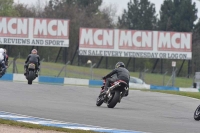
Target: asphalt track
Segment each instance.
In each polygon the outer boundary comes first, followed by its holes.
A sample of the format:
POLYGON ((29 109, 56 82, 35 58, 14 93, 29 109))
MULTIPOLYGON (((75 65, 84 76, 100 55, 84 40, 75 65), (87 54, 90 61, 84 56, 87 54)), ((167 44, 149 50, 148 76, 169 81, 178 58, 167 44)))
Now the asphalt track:
POLYGON ((200 100, 180 96, 158 93, 138 91, 130 91, 129 97, 124 98, 121 103, 117 104, 114 109, 106 108, 108 107, 104 104, 100 107, 95 106, 96 99, 99 93, 99 89, 79 86, 65 86, 53 85, 37 84, 29 85, 26 83, 6 82, 0 81, 0 111, 6 111, 8 112, 37 117, 75 123, 92 125, 97 126, 113 128, 130 130, 147 132, 156 133, 199 133, 200 122, 194 120, 193 115, 195 108, 200 104, 200 100))

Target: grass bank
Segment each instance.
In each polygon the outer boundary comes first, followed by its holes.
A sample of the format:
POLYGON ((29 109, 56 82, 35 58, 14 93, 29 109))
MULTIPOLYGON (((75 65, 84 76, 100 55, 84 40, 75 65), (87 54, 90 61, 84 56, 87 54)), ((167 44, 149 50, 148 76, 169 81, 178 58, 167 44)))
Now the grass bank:
POLYGON ((175 91, 161 90, 141 90, 144 91, 158 92, 162 93, 171 94, 185 96, 193 98, 200 99, 200 93, 198 92, 187 92, 175 91))
POLYGON ((3 124, 13 126, 26 128, 31 129, 47 130, 56 131, 62 132, 73 133, 95 133, 97 132, 82 130, 77 130, 73 129, 59 128, 55 127, 45 126, 34 124, 26 123, 22 122, 18 122, 9 120, 0 119, 0 124, 3 124))

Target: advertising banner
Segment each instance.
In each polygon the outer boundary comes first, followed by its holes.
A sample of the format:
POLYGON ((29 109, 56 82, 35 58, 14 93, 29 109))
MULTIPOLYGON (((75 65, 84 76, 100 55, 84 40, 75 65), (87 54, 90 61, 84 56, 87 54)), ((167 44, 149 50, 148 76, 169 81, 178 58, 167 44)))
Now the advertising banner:
POLYGON ((0 17, 0 44, 7 45, 14 45, 35 46, 43 46, 62 47, 69 47, 69 20, 59 19, 53 19, 33 18, 18 18, 0 17))
POLYGON ((146 58, 152 58, 175 59, 192 59, 192 33, 178 32, 174 32, 152 31, 129 30, 109 29, 100 29, 84 28, 80 28, 79 39, 79 55, 88 56, 96 56, 119 57, 123 57, 146 58))

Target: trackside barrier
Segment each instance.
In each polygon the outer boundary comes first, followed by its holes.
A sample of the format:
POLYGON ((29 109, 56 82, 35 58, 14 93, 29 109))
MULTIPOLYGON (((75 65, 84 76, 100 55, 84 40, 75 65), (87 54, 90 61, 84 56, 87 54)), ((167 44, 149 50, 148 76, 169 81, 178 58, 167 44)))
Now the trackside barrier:
POLYGON ((92 86, 102 86, 103 85, 103 81, 101 80, 89 80, 89 85, 92 86))
MULTIPOLYGON (((13 74, 13 81, 27 82, 27 80, 23 74, 13 74)), ((36 83, 38 83, 38 78, 37 78, 33 81, 36 83)))
POLYGON ((6 74, 4 75, 0 78, 0 80, 10 81, 13 81, 13 74, 6 74))
POLYGON ((200 92, 200 89, 188 88, 179 88, 179 91, 186 92, 200 92))
MULTIPOLYGON (((65 84, 72 85, 76 85, 93 86, 102 86, 103 84, 102 80, 94 80, 84 79, 70 78, 56 77, 44 76, 40 76, 34 80, 34 83, 42 83, 59 84, 63 85, 65 84)), ((193 92, 200 92, 200 89, 192 88, 183 88, 167 86, 159 86, 153 85, 149 85, 142 89, 159 90, 169 90, 176 91, 193 92)), ((15 74, 7 73, 2 77, 1 76, 0 80, 7 81, 22 81, 26 82, 27 81, 24 75, 22 74, 15 74)), ((139 84, 138 86, 134 86, 135 89, 140 89, 142 88, 139 84)))
POLYGON ((64 84, 75 85, 86 85, 84 86, 89 85, 89 79, 84 79, 70 78, 64 78, 64 84))
POLYGON ((168 90, 179 91, 179 88, 178 87, 164 86, 160 86, 150 85, 150 90, 168 90))
POLYGON ((64 84, 64 78, 59 77, 55 77, 43 76, 39 76, 39 81, 38 79, 39 83, 46 83, 59 84, 64 84))
POLYGON ((131 83, 129 86, 129 88, 143 89, 147 89, 148 91, 150 89, 150 85, 148 84, 135 84, 131 83))

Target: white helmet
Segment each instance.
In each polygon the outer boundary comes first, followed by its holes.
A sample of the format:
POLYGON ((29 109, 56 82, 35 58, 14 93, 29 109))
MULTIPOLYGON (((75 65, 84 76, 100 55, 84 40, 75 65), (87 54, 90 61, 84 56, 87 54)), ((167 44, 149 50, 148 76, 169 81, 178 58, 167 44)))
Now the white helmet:
POLYGON ((0 53, 4 53, 4 49, 2 48, 0 48, 0 53))
POLYGON ((37 50, 35 49, 34 49, 30 52, 33 54, 37 54, 37 50))

